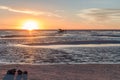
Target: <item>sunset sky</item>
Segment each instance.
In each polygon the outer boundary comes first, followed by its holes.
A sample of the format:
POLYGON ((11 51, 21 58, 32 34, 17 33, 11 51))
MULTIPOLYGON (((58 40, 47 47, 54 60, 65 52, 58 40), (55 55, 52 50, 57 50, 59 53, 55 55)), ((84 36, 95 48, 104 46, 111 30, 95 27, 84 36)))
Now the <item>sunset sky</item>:
POLYGON ((0 29, 22 29, 22 27, 25 23, 25 21, 30 20, 32 20, 38 23, 39 25, 39 29, 60 29, 58 28, 67 29, 120 29, 120 0, 0 0, 0 29))

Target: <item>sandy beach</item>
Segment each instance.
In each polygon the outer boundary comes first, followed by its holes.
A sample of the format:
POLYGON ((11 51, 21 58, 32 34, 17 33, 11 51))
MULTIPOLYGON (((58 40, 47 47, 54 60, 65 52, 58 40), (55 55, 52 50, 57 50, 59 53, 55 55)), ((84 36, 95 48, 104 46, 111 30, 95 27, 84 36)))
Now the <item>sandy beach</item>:
POLYGON ((27 70, 28 72, 28 80, 120 80, 120 56, 119 51, 120 53, 120 45, 119 36, 120 32, 112 31, 68 31, 67 33, 60 35, 62 34, 57 34, 51 31, 49 32, 40 31, 36 32, 31 35, 30 36, 21 31, 1 31, 0 38, 0 80, 2 80, 5 75, 7 71, 7 70, 15 68, 18 70, 20 69, 23 71, 27 70), (37 64, 39 65, 34 65, 37 64))
POLYGON ((7 70, 14 68, 16 68, 17 65, 17 69, 26 70, 27 70, 29 74, 28 75, 29 79, 27 80, 120 80, 120 64, 73 64, 69 65, 71 64, 67 64, 51 65, 24 65, 26 64, 22 65, 24 64, 20 65, 13 64, 9 65, 0 65, 0 80, 2 80, 2 79, 4 76, 7 70))

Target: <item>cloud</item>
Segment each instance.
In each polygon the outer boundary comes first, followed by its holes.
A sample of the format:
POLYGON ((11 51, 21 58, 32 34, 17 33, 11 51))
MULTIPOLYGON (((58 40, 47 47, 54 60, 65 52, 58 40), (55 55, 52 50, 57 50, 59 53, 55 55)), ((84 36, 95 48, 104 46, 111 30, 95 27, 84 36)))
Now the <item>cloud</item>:
POLYGON ((104 9, 96 8, 93 8, 89 9, 85 9, 80 11, 77 15, 78 17, 79 15, 79 18, 90 21, 100 22, 103 21, 103 22, 108 21, 120 21, 120 9, 104 9))
POLYGON ((39 15, 52 16, 57 17, 61 17, 61 16, 54 13, 49 12, 37 11, 24 10, 14 9, 10 7, 4 6, 0 6, 1 11, 2 10, 6 10, 11 12, 20 13, 33 15, 38 16, 39 15))

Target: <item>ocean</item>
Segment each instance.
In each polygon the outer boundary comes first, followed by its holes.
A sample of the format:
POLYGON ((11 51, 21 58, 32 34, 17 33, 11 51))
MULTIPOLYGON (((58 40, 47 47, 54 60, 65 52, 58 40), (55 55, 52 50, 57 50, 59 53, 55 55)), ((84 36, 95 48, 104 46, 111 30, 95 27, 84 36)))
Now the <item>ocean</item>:
POLYGON ((0 64, 44 64, 115 64, 120 63, 120 31, 118 30, 67 30, 63 32, 59 32, 55 30, 38 30, 34 31, 16 30, 0 30, 0 64))

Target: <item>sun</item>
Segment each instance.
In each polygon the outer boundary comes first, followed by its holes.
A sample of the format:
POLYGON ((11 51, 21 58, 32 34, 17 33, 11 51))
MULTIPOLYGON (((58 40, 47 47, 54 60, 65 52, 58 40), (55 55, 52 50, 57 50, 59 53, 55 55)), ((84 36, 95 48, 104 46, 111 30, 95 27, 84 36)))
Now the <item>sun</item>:
POLYGON ((22 29, 29 30, 34 30, 39 29, 39 25, 38 25, 37 21, 32 20, 28 20, 24 22, 22 26, 22 29))

